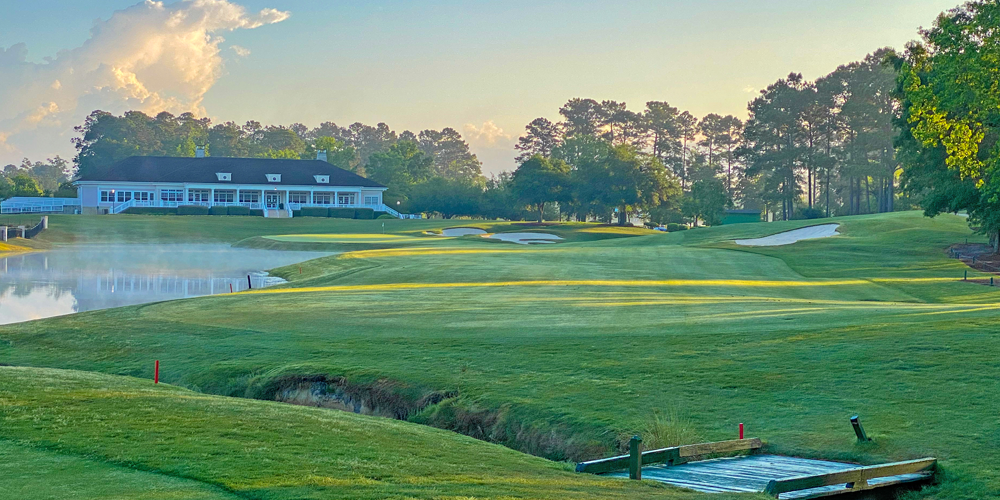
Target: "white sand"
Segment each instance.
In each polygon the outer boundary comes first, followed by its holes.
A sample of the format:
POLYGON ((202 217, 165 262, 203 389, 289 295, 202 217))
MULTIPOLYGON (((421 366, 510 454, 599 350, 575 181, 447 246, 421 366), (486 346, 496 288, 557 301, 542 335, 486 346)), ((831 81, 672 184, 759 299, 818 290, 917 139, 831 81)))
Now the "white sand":
POLYGON ((548 244, 555 243, 563 238, 555 235, 544 233, 498 233, 496 234, 487 234, 482 236, 488 238, 501 240, 506 242, 510 242, 518 244, 548 244))
POLYGON ((831 237, 838 235, 837 229, 840 224, 824 224, 822 225, 812 226, 784 232, 757 239, 735 240, 735 244, 743 246, 778 246, 791 244, 798 241, 831 237))
POLYGON ((486 234, 486 231, 477 228, 457 227, 455 228, 447 228, 442 230, 441 235, 447 237, 458 237, 470 235, 481 235, 486 234))

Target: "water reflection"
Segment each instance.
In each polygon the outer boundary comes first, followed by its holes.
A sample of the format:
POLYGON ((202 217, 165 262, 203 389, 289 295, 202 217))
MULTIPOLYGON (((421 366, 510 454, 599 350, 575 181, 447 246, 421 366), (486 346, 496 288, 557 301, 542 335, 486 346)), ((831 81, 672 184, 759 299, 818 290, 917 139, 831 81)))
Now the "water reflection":
POLYGON ((244 290, 250 285, 257 288, 277 283, 282 280, 267 275, 264 270, 300 262, 330 254, 314 252, 286 252, 263 250, 236 249, 225 245, 86 245, 0 258, 0 325, 84 311, 174 299, 216 294, 244 290))

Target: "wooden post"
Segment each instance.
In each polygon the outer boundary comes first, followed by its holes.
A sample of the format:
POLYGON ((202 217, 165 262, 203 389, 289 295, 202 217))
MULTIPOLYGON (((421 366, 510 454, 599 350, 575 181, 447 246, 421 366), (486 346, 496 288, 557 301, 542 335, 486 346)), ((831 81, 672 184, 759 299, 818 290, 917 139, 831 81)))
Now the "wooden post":
POLYGON ((852 416, 850 420, 856 434, 858 442, 870 442, 871 440, 867 435, 859 419, 859 415, 854 415, 856 416, 852 416))
POLYGON ((251 275, 250 277, 249 273, 247 277, 248 281, 248 289, 252 289, 251 275))
POLYGON ((963 281, 967 281, 967 278, 968 272, 966 269, 964 272, 964 276, 963 281))
POLYGON ((154 384, 158 384, 159 374, 159 360, 155 360, 154 375, 154 384))
POLYGON ((233 287, 232 283, 229 284, 230 291, 231 295, 233 292, 233 287))
POLYGON ((739 423, 739 439, 742 440, 744 439, 744 425, 743 423, 739 423))
POLYGON ((641 437, 637 435, 631 438, 629 444, 629 477, 633 480, 641 480, 641 467, 642 463, 641 450, 641 437))
POLYGON ((0 226, 0 242, 4 242, 8 241, 8 227, 6 226, 0 226))

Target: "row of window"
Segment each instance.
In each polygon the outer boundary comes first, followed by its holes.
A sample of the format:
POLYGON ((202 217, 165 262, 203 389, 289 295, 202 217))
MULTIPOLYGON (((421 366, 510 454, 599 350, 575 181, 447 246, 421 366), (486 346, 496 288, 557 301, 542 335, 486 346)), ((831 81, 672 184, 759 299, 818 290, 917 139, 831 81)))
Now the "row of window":
MULTIPOLYGON (((235 190, 214 190, 214 196, 212 190, 206 189, 190 189, 187 193, 187 202, 199 202, 232 203, 237 199, 242 203, 260 203, 261 191, 239 191, 238 197, 235 190)), ((155 193, 146 191, 100 190, 100 199, 102 203, 123 203, 134 199, 138 201, 150 201, 155 200, 155 193)), ((333 205, 336 194, 336 203, 340 205, 355 205, 357 198, 355 193, 314 192, 312 204, 327 205, 333 205)), ((185 202, 184 189, 164 189, 160 191, 160 201, 180 203, 185 202)), ((288 192, 288 203, 309 204, 310 192, 288 192)), ((365 205, 376 205, 380 203, 380 196, 364 196, 365 205)))

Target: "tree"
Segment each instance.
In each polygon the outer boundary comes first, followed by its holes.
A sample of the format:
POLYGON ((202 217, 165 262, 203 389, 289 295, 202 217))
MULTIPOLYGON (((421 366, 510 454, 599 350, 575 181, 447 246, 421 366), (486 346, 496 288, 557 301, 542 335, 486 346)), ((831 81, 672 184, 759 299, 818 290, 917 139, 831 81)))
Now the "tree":
POLYGON ((677 118, 676 122, 678 136, 681 141, 681 155, 679 169, 676 173, 680 176, 682 188, 686 188, 686 183, 688 176, 688 164, 689 152, 688 143, 694 141, 698 132, 698 119, 685 110, 677 118))
POLYGON ((467 179, 449 179, 441 177, 434 177, 411 187, 407 209, 416 212, 430 212, 439 213, 444 218, 448 219, 458 216, 474 216, 480 213, 480 203, 483 193, 482 187, 478 184, 467 179))
POLYGON ((536 208, 539 222, 543 222, 543 214, 546 203, 566 200, 570 194, 570 166, 560 159, 551 159, 536 155, 521 164, 514 173, 512 179, 512 187, 518 198, 523 203, 536 208))
POLYGON ((344 142, 333 137, 325 136, 315 137, 312 143, 307 146, 306 151, 302 156, 306 159, 311 159, 316 158, 317 151, 326 151, 326 161, 331 164, 340 168, 360 174, 364 174, 364 169, 360 167, 360 159, 355 149, 351 146, 345 144, 344 142))
POLYGON ((564 117, 564 122, 561 124, 566 137, 573 137, 581 135, 598 136, 600 132, 602 112, 601 105, 596 101, 592 99, 586 99, 574 98, 567 102, 558 112, 564 117))
POLYGON ((681 144, 678 118, 681 111, 665 102, 655 101, 646 102, 646 109, 643 113, 643 123, 646 129, 646 133, 650 136, 653 156, 660 160, 664 165, 669 165, 674 157, 680 157, 681 144))
POLYGON ((411 186, 425 181, 431 177, 433 159, 428 156, 413 141, 400 141, 390 146, 387 150, 374 153, 370 156, 369 161, 365 168, 369 178, 388 187, 390 193, 403 198, 407 197, 411 186))
POLYGON ((468 145, 459 132, 452 128, 445 128, 440 131, 430 130, 421 131, 417 138, 417 142, 421 150, 433 159, 433 166, 434 174, 447 179, 471 181, 479 181, 481 177, 481 163, 476 156, 470 152, 468 145))
POLYGON ((545 157, 550 157, 554 149, 560 145, 562 141, 562 128, 558 125, 545 118, 537 118, 526 126, 526 134, 518 139, 518 143, 513 147, 521 153, 514 159, 519 163, 523 163, 533 156, 538 155, 545 157))
POLYGON ((727 191, 722 179, 712 178, 698 180, 692 183, 690 191, 685 194, 683 205, 684 214, 694 220, 694 225, 698 226, 699 219, 709 225, 716 225, 720 223, 729 202, 727 191))
POLYGON ((1000 34, 997 29, 997 21, 1000 17, 1000 4, 994 1, 979 0, 969 2, 938 17, 933 27, 922 31, 922 42, 909 44, 905 55, 896 59, 899 75, 897 93, 903 107, 897 124, 903 131, 897 144, 903 159, 907 190, 923 190, 925 215, 933 216, 944 211, 967 210, 971 223, 988 236, 995 252, 1000 250, 1000 113, 1000 89, 996 84, 997 62, 1000 58, 1000 34))
POLYGON ((36 180, 28 175, 23 173, 20 173, 10 178, 11 186, 11 196, 19 197, 37 197, 43 195, 43 190, 36 180))
POLYGON ((655 158, 650 155, 639 152, 633 145, 621 145, 607 148, 604 156, 593 160, 588 158, 581 161, 574 172, 574 183, 577 188, 577 196, 583 200, 592 200, 597 207, 617 208, 619 225, 625 225, 630 212, 639 212, 656 206, 680 195, 680 187, 674 178, 668 174, 664 166, 655 158))

